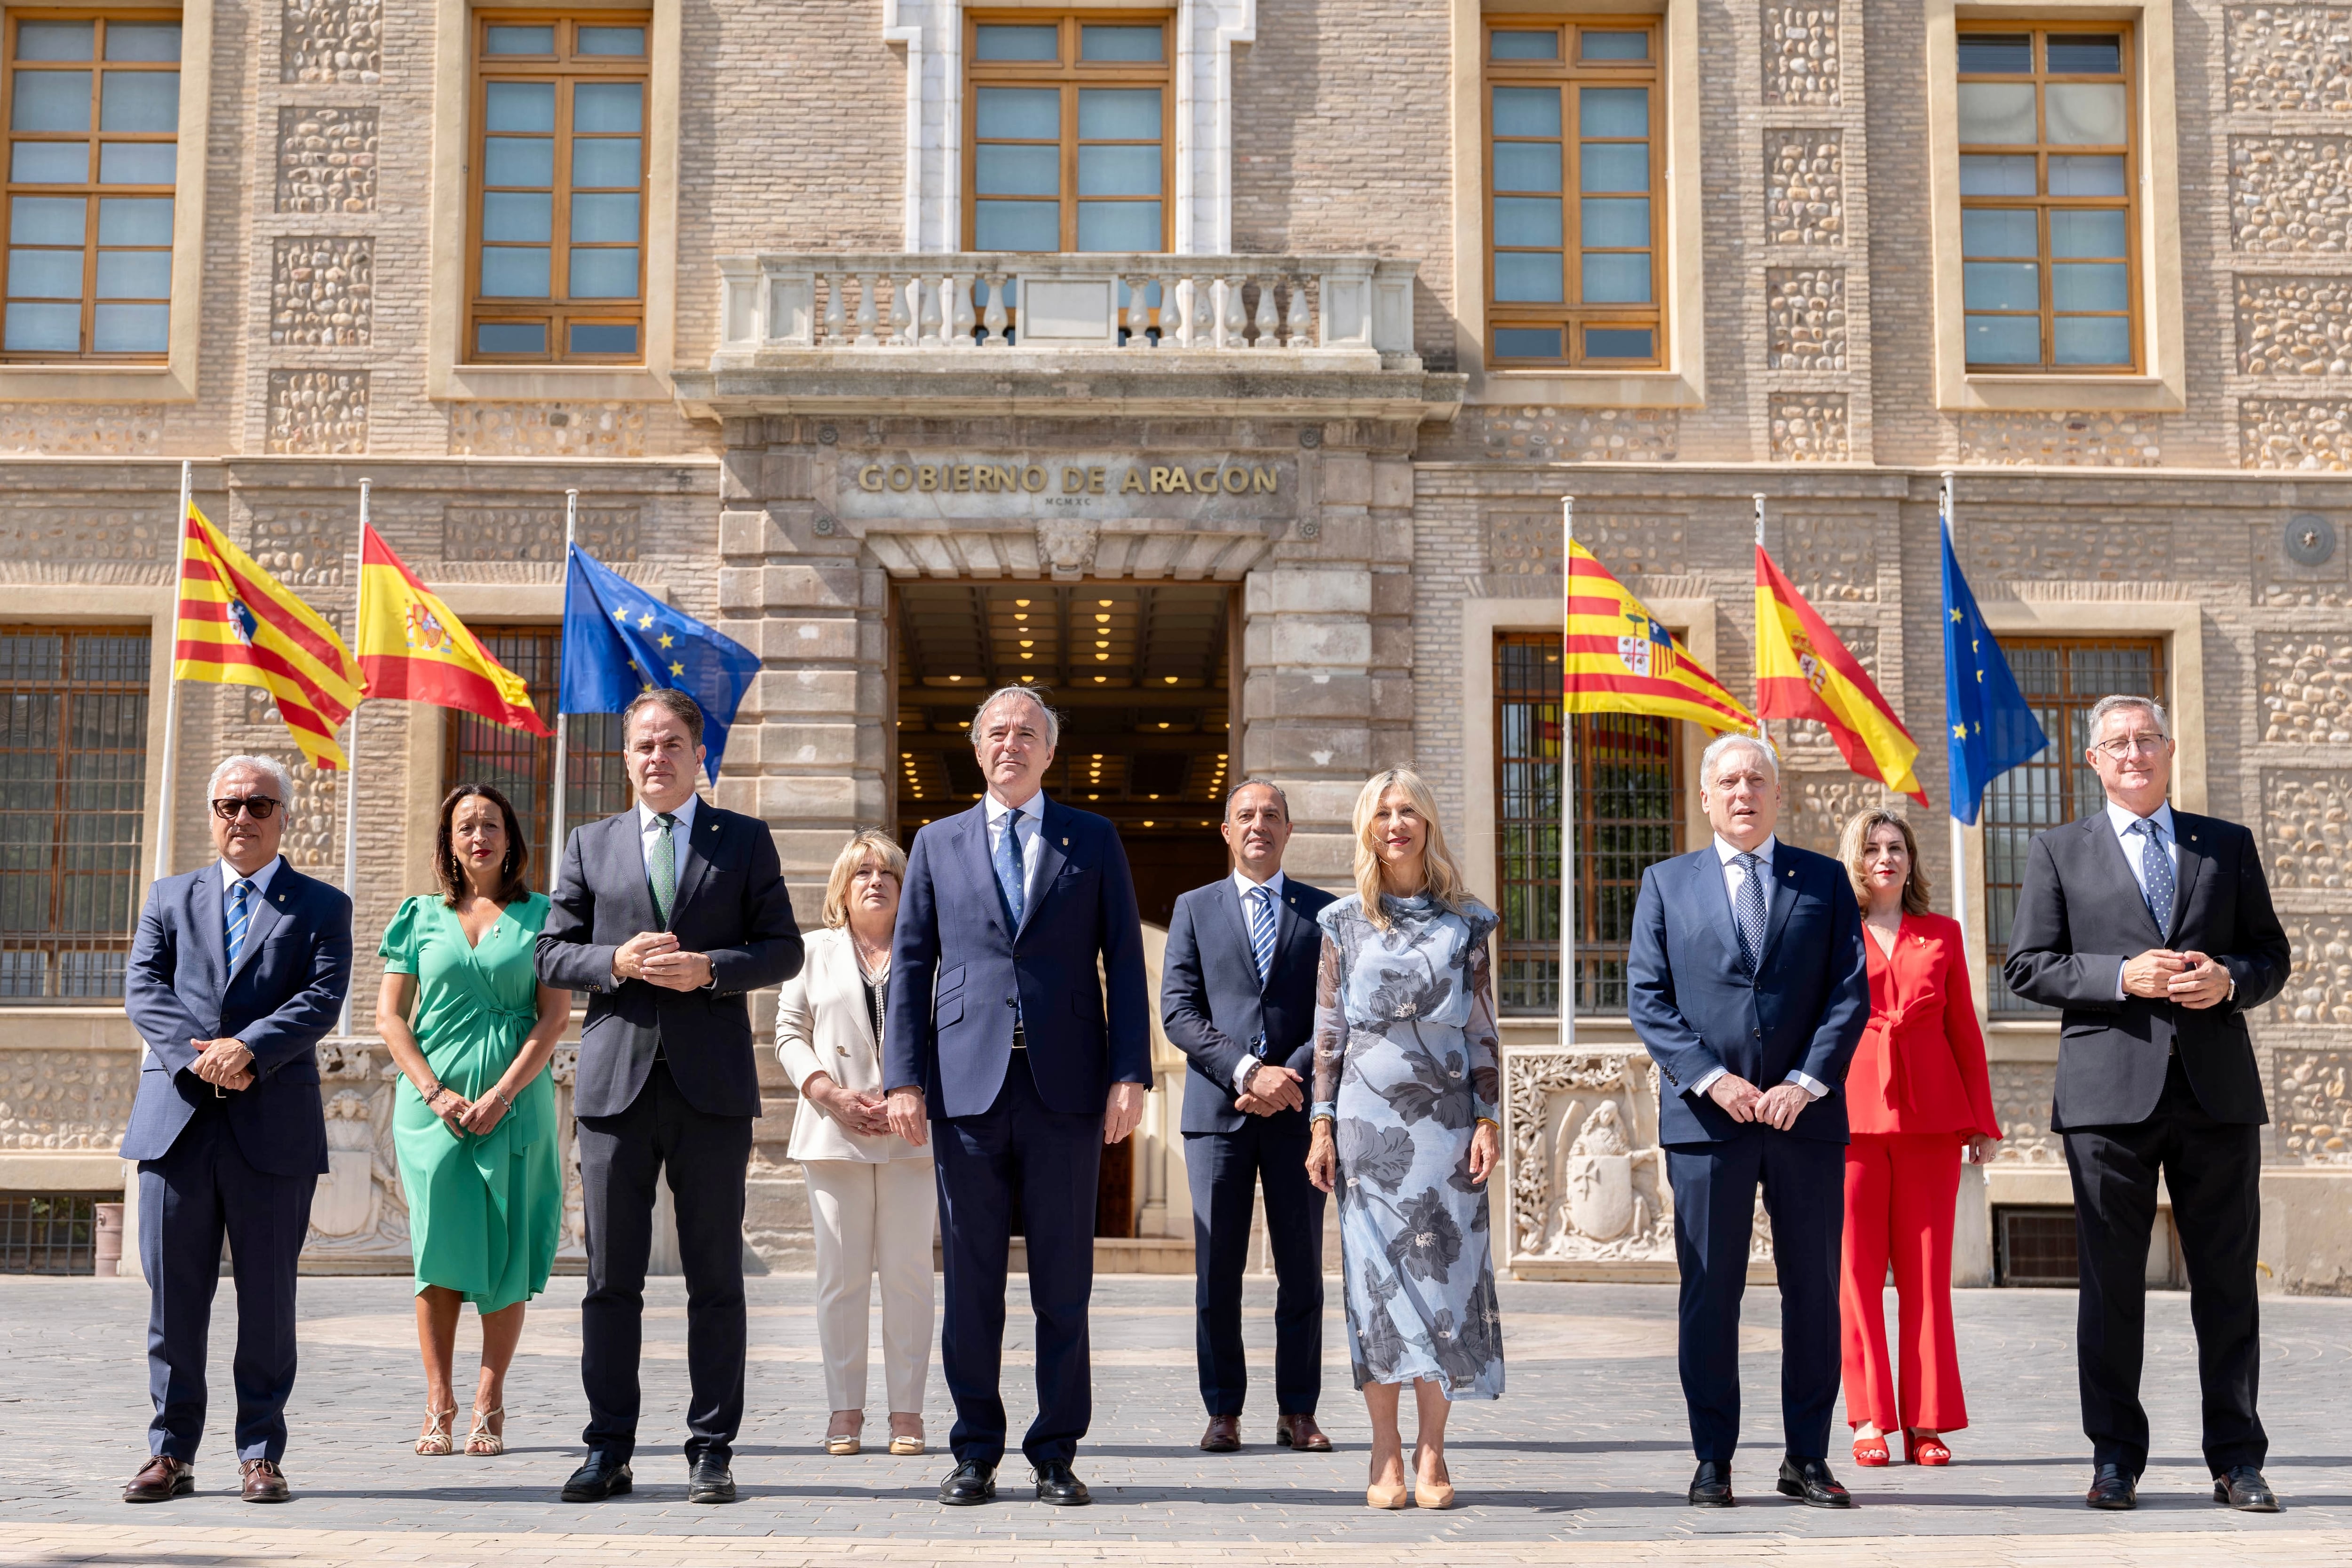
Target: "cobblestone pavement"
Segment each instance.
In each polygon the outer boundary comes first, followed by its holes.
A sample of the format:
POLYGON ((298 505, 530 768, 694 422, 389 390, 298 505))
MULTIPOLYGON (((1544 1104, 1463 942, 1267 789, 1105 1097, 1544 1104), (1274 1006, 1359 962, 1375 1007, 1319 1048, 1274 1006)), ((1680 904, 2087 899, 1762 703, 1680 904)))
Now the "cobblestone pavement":
MULTIPOLYGON (((1770 1492, 1779 1448, 1774 1292, 1749 1292, 1746 1396, 1750 1438, 1735 1473, 1746 1507, 1692 1511, 1680 1497, 1691 1468, 1674 1365, 1673 1291, 1654 1286, 1505 1285, 1509 1391, 1500 1402, 1457 1406, 1449 1453, 1464 1506, 1444 1514, 1370 1512, 1362 1504, 1364 1418, 1341 1362, 1328 1366, 1322 1417, 1341 1452, 1302 1457, 1271 1446, 1270 1285, 1252 1281, 1250 1331, 1262 1363, 1241 1455, 1201 1455, 1188 1279, 1103 1278, 1095 1293, 1096 1420, 1077 1467, 1097 1499, 1091 1510, 1050 1510, 1025 1500, 949 1511, 932 1502, 950 1414, 935 1365, 928 1402, 933 1455, 829 1458, 814 1451, 825 1417, 807 1279, 779 1275, 751 1281, 751 1412, 734 1465, 745 1500, 729 1509, 687 1505, 677 1443, 685 1383, 683 1286, 664 1279, 648 1291, 646 1411, 635 1495, 595 1509, 562 1506, 555 1491, 578 1456, 577 1279, 559 1279, 535 1310, 508 1391, 509 1454, 499 1459, 416 1458, 406 1448, 423 1403, 404 1280, 310 1278, 301 1284, 302 1373, 291 1409, 293 1505, 266 1510, 235 1501, 227 1402, 228 1281, 215 1321, 214 1413, 194 1499, 134 1510, 115 1500, 144 1453, 143 1289, 132 1282, 0 1279, 0 1433, 9 1462, 0 1484, 0 1563, 338 1564, 368 1563, 640 1563, 1324 1562, 1767 1563, 1843 1549, 1892 1563, 2352 1562, 2352 1445, 2342 1415, 2352 1367, 2352 1300, 2266 1300, 2263 1409, 2273 1443, 2268 1472, 2288 1511, 2268 1519, 2216 1510, 2197 1446, 2197 1392, 2185 1295, 2152 1297, 2148 1390, 2157 1446, 2137 1513, 2102 1516, 2079 1505, 2088 1465, 2077 1425, 2070 1292, 1967 1290, 1958 1296, 1961 1348, 1976 1422, 1953 1438, 1955 1468, 1863 1471, 1832 1458, 1861 1505, 1849 1514, 1804 1510, 1770 1492)), ((1028 1328, 1016 1309, 1008 1339, 1011 1379, 1026 1377, 1028 1328)), ((1016 1432, 1027 1418, 1026 1386, 1007 1382, 1016 1432)), ((1339 1342, 1336 1299, 1326 1343, 1339 1342)))

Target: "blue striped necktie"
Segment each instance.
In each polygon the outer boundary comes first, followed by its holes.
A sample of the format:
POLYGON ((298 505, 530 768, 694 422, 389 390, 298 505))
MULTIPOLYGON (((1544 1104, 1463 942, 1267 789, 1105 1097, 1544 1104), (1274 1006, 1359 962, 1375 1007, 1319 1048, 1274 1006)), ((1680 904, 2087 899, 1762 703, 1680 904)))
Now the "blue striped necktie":
POLYGON ((1270 890, 1263 884, 1252 889, 1250 894, 1250 940, 1262 989, 1270 980, 1276 933, 1276 921, 1270 890))
POLYGON ((2144 835, 2140 849, 2141 869, 2145 884, 2144 896, 2159 931, 2169 934, 2176 892, 2175 871, 2163 842, 2161 829, 2153 817, 2139 819, 2131 825, 2131 831, 2144 835))
POLYGON ((249 898, 255 889, 250 879, 240 879, 232 885, 232 902, 226 919, 226 946, 228 968, 233 972, 237 965, 249 927, 249 898))
POLYGON ((1017 931, 1025 915, 1025 868, 1018 831, 1022 814, 1018 809, 1009 812, 1001 819, 1002 828, 993 859, 994 868, 1013 929, 1017 931))

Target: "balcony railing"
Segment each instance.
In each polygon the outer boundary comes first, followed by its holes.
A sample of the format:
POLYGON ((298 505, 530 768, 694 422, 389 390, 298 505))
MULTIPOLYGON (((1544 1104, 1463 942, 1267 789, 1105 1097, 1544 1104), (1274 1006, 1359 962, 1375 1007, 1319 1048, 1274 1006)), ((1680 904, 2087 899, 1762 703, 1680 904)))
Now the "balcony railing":
POLYGON ((1385 368, 1419 368, 1412 352, 1413 289, 1417 262, 1365 256, 1172 256, 1154 254, 877 253, 786 253, 722 258, 723 336, 711 370, 748 369, 812 349, 865 354, 1110 351, 1198 363, 1203 355, 1296 356, 1385 368))

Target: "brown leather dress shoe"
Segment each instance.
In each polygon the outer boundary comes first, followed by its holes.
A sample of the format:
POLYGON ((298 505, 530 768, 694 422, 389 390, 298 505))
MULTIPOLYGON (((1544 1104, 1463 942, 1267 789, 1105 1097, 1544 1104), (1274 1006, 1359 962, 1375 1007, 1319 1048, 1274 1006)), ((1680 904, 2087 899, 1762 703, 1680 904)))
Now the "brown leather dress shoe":
POLYGON ((156 1455, 123 1488, 123 1501, 130 1503, 153 1503, 194 1493, 193 1465, 166 1456, 156 1455))
POLYGON ((1238 1451, 1242 1447, 1237 1415, 1213 1415, 1198 1446, 1203 1451, 1214 1453, 1227 1453, 1238 1451))
POLYGON ((1276 1429, 1276 1444, 1302 1452, 1327 1453, 1332 1452, 1332 1443, 1320 1429, 1311 1415, 1297 1414, 1279 1415, 1276 1429))
POLYGON ((279 1467, 276 1462, 262 1458, 245 1460, 241 1465, 242 1485, 242 1500, 256 1503, 282 1503, 290 1500, 290 1489, 279 1467))

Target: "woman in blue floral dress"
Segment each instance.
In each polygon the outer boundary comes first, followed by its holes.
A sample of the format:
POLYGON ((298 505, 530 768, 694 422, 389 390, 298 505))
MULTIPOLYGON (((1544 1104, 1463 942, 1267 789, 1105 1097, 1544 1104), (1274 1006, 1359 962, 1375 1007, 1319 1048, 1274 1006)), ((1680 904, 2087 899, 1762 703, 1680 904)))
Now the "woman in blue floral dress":
POLYGON ((1486 942, 1497 919, 1466 893, 1435 817, 1432 793, 1416 773, 1394 769, 1368 782, 1354 808, 1356 892, 1324 910, 1308 1174, 1323 1191, 1337 1191, 1353 1378, 1365 1397, 1373 1434, 1369 1505, 1403 1508, 1408 1495, 1398 1417, 1402 1385, 1413 1383, 1418 1417, 1411 1492, 1421 1508, 1445 1508, 1454 1496, 1442 1450, 1449 1400, 1499 1397, 1504 1385, 1501 1334, 1491 1254, 1486 1180, 1499 1163, 1499 1057, 1486 942))

